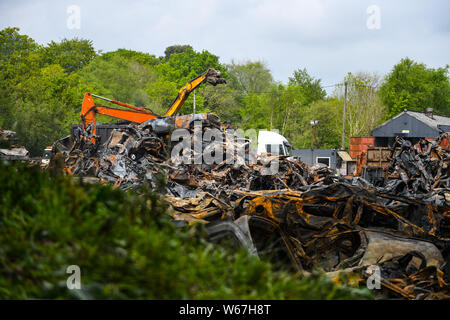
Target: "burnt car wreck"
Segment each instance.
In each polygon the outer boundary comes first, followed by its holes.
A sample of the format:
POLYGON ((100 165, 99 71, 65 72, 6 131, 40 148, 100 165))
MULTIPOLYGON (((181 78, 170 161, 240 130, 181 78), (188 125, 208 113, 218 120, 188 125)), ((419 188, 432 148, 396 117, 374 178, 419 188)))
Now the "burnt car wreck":
POLYGON ((0 129, 0 160, 20 161, 24 161, 29 160, 29 154, 28 150, 24 147, 17 144, 18 140, 16 134, 16 132, 8 130, 4 130, 0 129))

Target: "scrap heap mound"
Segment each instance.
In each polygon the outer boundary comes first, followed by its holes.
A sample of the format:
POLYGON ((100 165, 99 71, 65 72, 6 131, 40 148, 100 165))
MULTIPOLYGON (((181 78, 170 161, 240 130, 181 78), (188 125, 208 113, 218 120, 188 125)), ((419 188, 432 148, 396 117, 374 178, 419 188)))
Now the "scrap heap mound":
POLYGON ((331 170, 322 165, 311 167, 300 161, 281 156, 269 156, 256 158, 251 154, 249 141, 238 137, 231 131, 221 131, 221 138, 208 143, 197 139, 211 130, 220 130, 220 120, 209 114, 197 115, 176 119, 157 119, 113 131, 108 141, 98 148, 87 139, 77 139, 66 160, 66 169, 76 175, 91 175, 126 189, 148 182, 154 187, 156 174, 163 173, 166 177, 166 198, 173 208, 172 215, 177 222, 206 222, 212 236, 218 230, 231 230, 246 248, 261 257, 267 256, 274 262, 304 273, 310 272, 313 268, 320 267, 333 276, 344 273, 356 274, 361 284, 373 281, 376 298, 445 299, 450 298, 450 224, 449 151, 441 148, 438 143, 424 140, 413 146, 406 139, 398 138, 391 152, 392 163, 386 173, 383 183, 377 187, 358 177, 348 178, 335 176, 331 170), (188 147, 174 153, 175 143, 168 142, 174 128, 185 128, 190 134, 188 147), (201 161, 206 153, 220 159, 211 164, 201 161), (193 123, 199 119, 202 123, 200 135, 193 123), (274 162, 278 167, 271 173, 270 168, 274 162), (217 154, 222 147, 223 154, 217 154))
POLYGON ((83 176, 92 176, 113 184, 124 189, 140 186, 146 177, 148 178, 160 170, 158 165, 166 160, 168 156, 167 143, 167 137, 169 132, 173 126, 173 120, 168 119, 156 119, 145 122, 139 125, 130 125, 126 127, 113 130, 108 140, 101 146, 97 143, 93 143, 94 136, 90 133, 85 131, 78 131, 74 138, 74 143, 65 160, 66 170, 71 174, 83 176))
POLYGON ((0 129, 0 159, 9 160, 29 160, 29 154, 28 150, 24 147, 17 144, 16 132, 8 130, 4 130, 0 129))
POLYGON ((413 146, 410 141, 398 137, 391 151, 391 164, 387 171, 389 180, 383 188, 388 192, 413 197, 427 201, 432 201, 440 205, 445 203, 445 192, 450 187, 449 164, 448 150, 442 148, 440 142, 449 135, 445 133, 436 141, 430 141, 423 139, 413 146))

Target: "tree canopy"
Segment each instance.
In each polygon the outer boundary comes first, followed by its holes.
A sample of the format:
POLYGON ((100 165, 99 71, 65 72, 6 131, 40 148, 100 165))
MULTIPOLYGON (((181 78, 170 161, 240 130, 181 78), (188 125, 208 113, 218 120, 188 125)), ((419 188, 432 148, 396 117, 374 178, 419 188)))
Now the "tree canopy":
POLYGON ((273 83, 273 79, 270 71, 264 62, 256 61, 248 61, 242 64, 238 64, 233 61, 230 65, 227 66, 228 72, 230 76, 230 87, 235 90, 243 94, 257 94, 264 93, 273 83))
POLYGON ((46 46, 42 48, 42 59, 47 64, 58 64, 69 74, 82 69, 89 64, 96 55, 93 45, 91 40, 87 40, 74 38, 75 39, 64 39, 58 43, 52 41, 46 46))
POLYGON ((4 62, 8 61, 11 56, 15 54, 19 55, 28 53, 37 50, 39 46, 37 45, 35 41, 26 35, 19 34, 19 28, 6 28, 0 31, 0 44, 1 42, 0 51, 0 61, 4 62))
POLYGON ((428 108, 433 108, 437 114, 450 115, 450 90, 449 65, 436 69, 432 68, 428 68, 425 64, 416 62, 408 58, 404 58, 398 63, 386 77, 385 81, 381 87, 381 95, 383 103, 387 106, 390 117, 394 116, 405 109, 424 112, 428 108))
POLYGON ((193 50, 192 46, 188 45, 174 45, 167 47, 164 52, 165 56, 166 57, 164 57, 166 61, 169 60, 170 56, 175 53, 182 53, 189 49, 192 50, 193 50))

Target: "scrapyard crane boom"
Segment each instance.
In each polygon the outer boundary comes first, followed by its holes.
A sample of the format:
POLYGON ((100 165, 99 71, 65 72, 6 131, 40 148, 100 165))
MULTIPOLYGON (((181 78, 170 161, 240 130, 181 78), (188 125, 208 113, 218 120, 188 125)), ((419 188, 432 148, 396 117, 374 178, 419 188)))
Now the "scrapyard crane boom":
POLYGON ((162 117, 166 117, 175 116, 179 111, 182 106, 187 99, 190 93, 194 91, 197 87, 201 85, 202 83, 207 82, 214 86, 218 84, 222 84, 226 83, 225 79, 221 78, 221 74, 220 71, 210 68, 202 74, 191 80, 186 83, 179 91, 177 96, 172 103, 168 110, 162 117))
MULTIPOLYGON (((179 91, 176 97, 165 114, 160 116, 144 108, 137 107, 118 101, 99 96, 86 91, 83 101, 80 115, 83 129, 85 130, 90 127, 91 132, 93 136, 96 134, 96 120, 97 114, 101 114, 133 122, 140 123, 144 122, 148 120, 160 117, 167 117, 176 116, 191 92, 195 90, 199 86, 205 82, 215 85, 227 82, 221 76, 221 72, 212 68, 210 68, 200 75, 186 83, 179 91), (95 97, 123 107, 127 108, 129 110, 110 107, 97 104, 94 103, 93 97, 95 97)), ((95 143, 95 139, 91 140, 95 143)))

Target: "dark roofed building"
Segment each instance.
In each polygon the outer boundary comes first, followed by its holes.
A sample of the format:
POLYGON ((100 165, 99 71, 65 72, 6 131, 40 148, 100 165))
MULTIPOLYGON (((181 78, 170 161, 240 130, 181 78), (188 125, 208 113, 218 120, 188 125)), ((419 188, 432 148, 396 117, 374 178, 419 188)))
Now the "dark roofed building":
POLYGON ((386 147, 392 145, 396 136, 402 136, 414 143, 418 142, 422 138, 437 138, 442 132, 450 132, 450 117, 437 115, 433 114, 433 109, 428 109, 425 113, 413 111, 405 111, 384 123, 373 130, 372 134, 375 138, 375 146, 380 147, 386 147))

